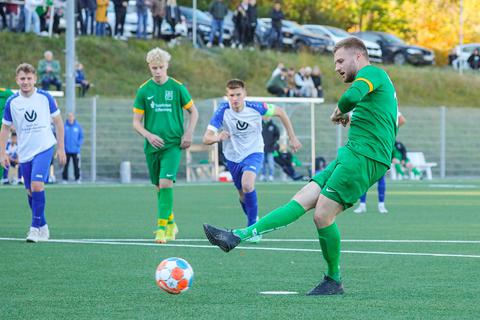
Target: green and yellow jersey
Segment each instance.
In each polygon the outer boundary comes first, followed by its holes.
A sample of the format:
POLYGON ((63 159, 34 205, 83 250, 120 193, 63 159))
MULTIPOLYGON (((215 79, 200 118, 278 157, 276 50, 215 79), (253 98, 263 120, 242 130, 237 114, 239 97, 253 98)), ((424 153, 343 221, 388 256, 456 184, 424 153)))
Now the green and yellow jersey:
POLYGON ((364 156, 384 164, 390 168, 393 149, 397 132, 397 110, 398 106, 395 89, 391 80, 385 71, 375 66, 369 65, 359 70, 350 88, 343 94, 338 103, 338 107, 342 113, 347 113, 353 110, 351 118, 350 128, 346 147, 364 156))
MULTIPOLYGON (((144 128, 163 139, 165 144, 162 150, 174 146, 180 146, 182 137, 184 133, 184 120, 183 109, 187 110, 193 105, 193 101, 188 91, 184 85, 170 76, 165 83, 160 85, 151 79, 142 84, 137 92, 132 112, 144 115, 144 128)), ((152 153, 159 150, 150 145, 146 139, 145 144, 145 153, 152 153)))
POLYGON ((0 123, 2 118, 3 120, 3 114, 7 99, 14 94, 10 89, 0 87, 0 123))

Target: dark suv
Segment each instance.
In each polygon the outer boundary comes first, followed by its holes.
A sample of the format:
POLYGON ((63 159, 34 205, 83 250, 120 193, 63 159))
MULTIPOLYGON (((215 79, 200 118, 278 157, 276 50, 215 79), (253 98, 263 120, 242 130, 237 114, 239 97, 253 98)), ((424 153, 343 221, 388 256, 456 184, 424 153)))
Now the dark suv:
MULTIPOLYGON (((284 49, 290 49, 296 51, 298 50, 307 49, 313 52, 320 52, 331 51, 334 45, 333 41, 325 37, 314 34, 294 21, 282 20, 282 27, 283 45, 284 49)), ((271 27, 271 18, 259 18, 256 31, 255 40, 259 45, 259 46, 264 48, 268 47, 271 27)))
POLYGON ((379 44, 383 54, 383 61, 400 65, 407 63, 414 65, 433 65, 435 62, 435 57, 434 52, 424 47, 409 45, 397 37, 391 34, 383 32, 366 31, 363 32, 352 33, 361 39, 371 41, 379 44))

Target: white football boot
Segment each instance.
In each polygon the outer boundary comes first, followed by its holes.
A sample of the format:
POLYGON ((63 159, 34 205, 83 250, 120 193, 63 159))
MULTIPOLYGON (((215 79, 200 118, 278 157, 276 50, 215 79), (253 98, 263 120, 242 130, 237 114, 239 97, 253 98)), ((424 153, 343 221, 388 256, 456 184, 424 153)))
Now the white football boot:
POLYGON ((27 235, 26 241, 28 242, 37 243, 39 240, 39 236, 40 232, 39 228, 32 227, 31 226, 27 235))
POLYGON ((361 202, 358 207, 354 210, 354 213, 361 214, 361 213, 365 213, 367 212, 366 203, 363 203, 361 202))
POLYGON ((384 202, 380 202, 379 204, 378 202, 378 211, 381 213, 388 213, 388 211, 385 206, 384 202))
POLYGON ((48 241, 50 236, 49 229, 47 224, 45 224, 45 225, 39 228, 39 234, 38 241, 48 241))

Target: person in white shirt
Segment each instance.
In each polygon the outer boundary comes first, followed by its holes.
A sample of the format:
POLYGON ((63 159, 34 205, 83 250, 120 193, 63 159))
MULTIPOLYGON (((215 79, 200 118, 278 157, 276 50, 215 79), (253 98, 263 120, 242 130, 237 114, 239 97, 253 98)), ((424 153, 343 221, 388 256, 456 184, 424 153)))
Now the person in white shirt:
MULTIPOLYGON (((262 116, 276 116, 280 118, 287 132, 291 146, 291 150, 295 152, 302 146, 297 138, 290 120, 284 110, 271 104, 254 101, 246 101, 246 90, 244 82, 238 79, 232 79, 227 82, 226 91, 228 102, 221 103, 211 120, 203 137, 204 144, 210 145, 222 141, 223 153, 227 161, 227 167, 232 176, 235 186, 238 191, 242 208, 247 217, 247 225, 250 226, 258 220, 258 204, 255 183, 256 176, 262 167, 264 158, 264 144, 262 134, 262 116)), ((250 240, 258 243, 260 236, 250 240)))
POLYGON ((32 222, 27 237, 27 242, 47 241, 49 237, 49 231, 45 216, 45 197, 44 184, 48 176, 48 171, 53 154, 55 144, 57 144, 57 155, 60 165, 64 165, 66 158, 64 148, 64 133, 63 122, 55 101, 49 93, 35 87, 37 77, 35 68, 31 64, 23 63, 16 68, 16 81, 20 91, 9 98, 6 103, 4 115, 0 132, 0 164, 6 168, 9 164, 9 159, 6 150, 6 144, 11 127, 15 127, 18 139, 18 152, 21 171, 24 177, 25 187, 28 192, 28 202, 32 211, 32 222), (58 143, 53 135, 50 124, 52 118, 55 125, 58 143))

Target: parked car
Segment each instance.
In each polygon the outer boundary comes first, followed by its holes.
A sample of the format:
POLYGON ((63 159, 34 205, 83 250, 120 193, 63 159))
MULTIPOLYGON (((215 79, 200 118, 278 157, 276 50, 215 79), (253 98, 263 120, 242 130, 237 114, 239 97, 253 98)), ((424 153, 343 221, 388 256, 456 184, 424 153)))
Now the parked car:
MULTIPOLYGON (((283 45, 285 49, 298 50, 307 49, 313 52, 319 52, 332 51, 334 45, 333 41, 323 36, 314 34, 296 22, 287 20, 282 20, 282 25, 283 45)), ((268 47, 270 36, 271 22, 271 18, 260 18, 258 20, 255 38, 260 47, 268 47)))
POLYGON ((370 41, 379 44, 381 48, 383 56, 383 61, 400 65, 407 63, 414 65, 433 65, 435 62, 435 56, 433 51, 423 47, 406 44, 404 41, 393 35, 385 32, 366 31, 364 32, 358 32, 352 34, 362 39, 370 41))
MULTIPOLYGON (((342 29, 330 26, 320 25, 314 25, 309 24, 303 26, 313 33, 321 35, 326 37, 332 40, 335 44, 341 40, 346 39, 344 38, 352 37, 352 35, 342 29)), ((362 39, 367 49, 369 56, 370 61, 380 63, 382 62, 382 51, 379 44, 369 41, 362 39)))
MULTIPOLYGON (((197 9, 196 10, 196 20, 197 26, 196 30, 197 34, 197 45, 200 47, 204 47, 207 42, 209 41, 209 37, 211 32, 211 17, 202 11, 197 9)), ((187 25, 188 31, 188 37, 192 40, 193 34, 193 7, 180 6, 181 14, 185 17, 187 25)))
POLYGON ((480 49, 480 43, 472 43, 468 44, 458 45, 454 47, 449 55, 449 64, 453 66, 453 68, 458 69, 461 65, 463 69, 470 69, 470 66, 467 61, 475 49, 480 49))

